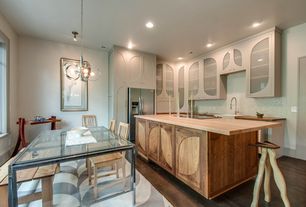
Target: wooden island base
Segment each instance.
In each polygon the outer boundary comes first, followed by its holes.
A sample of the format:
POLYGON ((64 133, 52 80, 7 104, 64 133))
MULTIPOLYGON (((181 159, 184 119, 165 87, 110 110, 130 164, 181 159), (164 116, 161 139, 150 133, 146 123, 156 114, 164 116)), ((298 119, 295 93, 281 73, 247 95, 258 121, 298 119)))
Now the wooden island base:
POLYGON ((137 118, 136 129, 136 142, 138 154, 145 158, 154 162, 166 170, 170 173, 206 198, 211 199, 255 177, 257 173, 258 161, 256 148, 248 146, 256 143, 258 135, 257 131, 246 132, 232 135, 226 135, 190 128, 139 118, 137 118))

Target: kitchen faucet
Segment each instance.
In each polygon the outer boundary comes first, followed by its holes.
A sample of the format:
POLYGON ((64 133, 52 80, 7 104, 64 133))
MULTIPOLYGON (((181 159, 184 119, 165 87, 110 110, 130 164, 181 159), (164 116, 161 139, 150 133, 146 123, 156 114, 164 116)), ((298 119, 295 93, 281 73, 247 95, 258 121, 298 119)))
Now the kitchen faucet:
POLYGON ((236 97, 232 97, 231 101, 230 102, 230 109, 234 108, 232 107, 233 105, 233 101, 235 101, 235 112, 234 112, 236 116, 238 114, 237 103, 237 98, 236 97))

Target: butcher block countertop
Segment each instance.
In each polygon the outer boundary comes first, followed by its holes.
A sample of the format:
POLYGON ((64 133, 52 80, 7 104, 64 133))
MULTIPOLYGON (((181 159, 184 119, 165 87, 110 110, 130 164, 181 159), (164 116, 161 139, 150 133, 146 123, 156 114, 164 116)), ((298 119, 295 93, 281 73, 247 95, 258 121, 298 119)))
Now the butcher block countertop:
POLYGON ((256 116, 245 115, 243 116, 237 116, 234 118, 239 119, 251 120, 264 121, 279 121, 286 120, 286 118, 276 117, 265 117, 265 116, 261 118, 260 118, 256 116))
POLYGON ((268 128, 281 127, 281 123, 277 122, 256 121, 252 120, 233 119, 225 118, 200 119, 185 118, 168 115, 137 115, 136 118, 148 120, 174 125, 195 129, 202 130, 215 133, 226 135, 231 135, 260 130, 261 129, 268 128))

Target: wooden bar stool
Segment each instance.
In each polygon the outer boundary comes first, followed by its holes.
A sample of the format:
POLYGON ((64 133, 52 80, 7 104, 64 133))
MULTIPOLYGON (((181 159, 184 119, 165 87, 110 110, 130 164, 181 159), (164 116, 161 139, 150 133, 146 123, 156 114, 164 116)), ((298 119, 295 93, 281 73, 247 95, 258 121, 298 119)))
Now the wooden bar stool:
POLYGON ((273 143, 266 141, 264 142, 257 142, 254 146, 261 148, 261 156, 259 164, 258 173, 254 187, 253 195, 253 199, 251 205, 251 207, 258 207, 259 195, 264 173, 265 173, 264 188, 264 193, 265 195, 264 200, 269 203, 271 200, 270 180, 271 172, 271 167, 272 167, 274 178, 277 186, 280 192, 285 207, 290 207, 290 205, 287 194, 287 189, 284 177, 281 172, 277 164, 276 158, 276 154, 275 149, 281 148, 279 146, 273 143))

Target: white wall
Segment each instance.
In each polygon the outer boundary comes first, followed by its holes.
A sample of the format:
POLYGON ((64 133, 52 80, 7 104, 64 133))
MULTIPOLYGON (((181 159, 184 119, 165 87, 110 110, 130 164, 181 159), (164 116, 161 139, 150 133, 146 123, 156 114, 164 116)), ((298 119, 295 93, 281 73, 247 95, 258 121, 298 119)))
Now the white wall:
MULTIPOLYGON (((306 24, 302 24, 283 31, 282 36, 282 97, 274 98, 247 98, 245 91, 246 83, 245 85, 246 77, 245 73, 240 73, 228 75, 227 92, 227 100, 203 101, 198 101, 199 109, 200 112, 205 112, 232 113, 229 108, 230 100, 233 96, 238 97, 239 107, 239 111, 243 114, 255 115, 256 111, 261 112, 268 116, 283 117, 287 119, 285 127, 285 151, 288 155, 294 156, 298 155, 295 151, 296 147, 296 137, 297 117, 297 113, 291 112, 291 106, 297 106, 298 80, 298 58, 306 55, 306 24)), ((305 159, 305 157, 299 157, 305 159)))
POLYGON ((17 89, 18 81, 17 77, 18 63, 18 36, 13 30, 4 17, 0 13, 0 31, 5 35, 6 35, 10 42, 9 65, 9 107, 8 120, 9 118, 8 132, 9 132, 8 136, 2 137, 0 139, 0 165, 4 161, 9 157, 9 151, 15 144, 17 136, 16 120, 18 111, 17 110, 17 89))
MULTIPOLYGON (((89 61, 92 67, 101 70, 101 75, 97 81, 90 81, 88 85, 88 94, 89 100, 88 111, 84 112, 60 112, 60 58, 63 57, 75 59, 79 59, 81 49, 77 46, 26 37, 23 36, 19 38, 19 72, 18 76, 19 80, 19 116, 30 119, 38 115, 48 117, 55 115, 62 120, 61 127, 66 128, 81 126, 81 116, 84 114, 95 114, 97 117, 98 125, 108 126, 108 53, 103 51, 84 48, 84 60, 89 61)), ((42 129, 49 129, 50 126, 26 126, 26 135, 29 140, 34 139, 42 129)))

